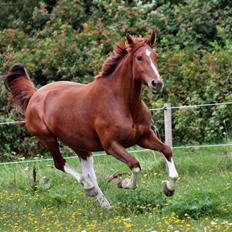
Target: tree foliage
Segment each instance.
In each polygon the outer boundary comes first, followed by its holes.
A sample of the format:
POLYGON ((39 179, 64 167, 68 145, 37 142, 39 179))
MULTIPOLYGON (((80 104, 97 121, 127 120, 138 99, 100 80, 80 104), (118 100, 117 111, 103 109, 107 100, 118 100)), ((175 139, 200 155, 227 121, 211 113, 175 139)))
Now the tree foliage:
MULTIPOLYGON (((119 1, 97 0, 92 1, 74 0, 45 0, 7 1, 1 1, 0 14, 1 21, 0 30, 0 73, 5 73, 11 65, 17 62, 24 63, 27 67, 31 77, 38 87, 42 86, 50 82, 61 80, 68 80, 86 83, 92 80, 98 73, 103 62, 111 51, 114 44, 125 37, 126 32, 136 35, 147 36, 152 27, 157 29, 157 44, 154 49, 159 53, 159 68, 165 82, 164 92, 160 95, 153 95, 145 89, 144 94, 147 104, 151 107, 162 107, 164 102, 170 102, 174 105, 184 105, 232 101, 232 62, 231 58, 232 52, 232 3, 228 0, 216 0, 210 1, 186 0, 178 1, 168 0, 146 1, 119 1)), ((211 107, 197 110, 175 110, 173 117, 174 137, 174 142, 180 144, 209 142, 222 140, 231 129, 232 119, 231 107, 220 108, 211 107)), ((37 142, 28 135, 24 127, 10 126, 0 128, 0 155, 19 153, 24 156, 33 153, 40 153, 41 149, 37 142)), ((17 114, 9 104, 9 98, 2 82, 0 82, 1 105, 0 114, 1 121, 17 119, 17 114)), ((154 115, 155 125, 159 128, 161 136, 163 135, 163 121, 162 116, 154 115)))

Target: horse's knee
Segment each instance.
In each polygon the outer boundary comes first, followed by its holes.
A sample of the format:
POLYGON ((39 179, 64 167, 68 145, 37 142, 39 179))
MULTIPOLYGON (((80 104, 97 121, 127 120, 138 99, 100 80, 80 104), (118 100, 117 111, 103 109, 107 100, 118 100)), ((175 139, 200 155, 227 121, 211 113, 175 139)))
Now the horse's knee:
POLYGON ((65 160, 58 160, 60 161, 55 161, 54 164, 57 169, 63 171, 64 173, 65 160))
POLYGON ((162 151, 161 151, 164 155, 168 161, 171 161, 172 155, 172 151, 171 147, 165 144, 165 145, 162 151))

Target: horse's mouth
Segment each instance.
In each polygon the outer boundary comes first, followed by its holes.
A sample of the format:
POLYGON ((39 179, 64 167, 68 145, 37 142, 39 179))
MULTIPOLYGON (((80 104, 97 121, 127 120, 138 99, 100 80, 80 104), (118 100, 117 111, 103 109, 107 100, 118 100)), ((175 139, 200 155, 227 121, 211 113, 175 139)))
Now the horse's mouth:
POLYGON ((150 88, 153 94, 162 93, 163 91, 163 87, 162 87, 159 89, 151 87, 150 88))

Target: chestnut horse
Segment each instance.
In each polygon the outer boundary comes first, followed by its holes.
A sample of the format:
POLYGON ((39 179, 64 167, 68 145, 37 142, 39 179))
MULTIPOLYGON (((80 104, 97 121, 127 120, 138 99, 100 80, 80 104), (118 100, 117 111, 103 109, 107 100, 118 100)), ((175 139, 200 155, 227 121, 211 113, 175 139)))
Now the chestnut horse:
POLYGON ((125 188, 136 188, 138 177, 141 168, 139 162, 127 152, 126 148, 137 144, 141 147, 159 151, 163 153, 166 159, 169 175, 169 180, 165 183, 164 190, 165 194, 169 196, 173 194, 175 189, 175 185, 178 175, 173 161, 171 148, 160 141, 152 129, 151 120, 151 114, 148 108, 141 99, 141 88, 143 84, 148 86, 153 93, 161 91, 163 87, 163 82, 159 74, 157 67, 157 54, 153 51, 152 47, 155 41, 155 33, 153 30, 151 36, 147 39, 143 39, 132 36, 128 34, 125 41, 117 43, 114 47, 114 52, 108 58, 103 65, 102 70, 92 83, 85 84, 81 84, 65 81, 60 81, 46 85, 39 89, 35 88, 25 68, 22 64, 15 64, 5 76, 5 82, 8 89, 11 93, 15 102, 25 113, 25 117, 27 129, 49 150, 53 157, 56 168, 72 175, 77 181, 83 185, 87 195, 96 197, 101 205, 108 210, 111 206, 99 187, 97 181, 93 166, 93 159, 92 152, 104 150, 109 154, 128 165, 132 172, 132 176, 121 181, 120 187, 125 188), (59 149, 58 140, 71 148, 79 157, 81 162, 82 174, 78 173, 70 167, 62 156, 59 149))

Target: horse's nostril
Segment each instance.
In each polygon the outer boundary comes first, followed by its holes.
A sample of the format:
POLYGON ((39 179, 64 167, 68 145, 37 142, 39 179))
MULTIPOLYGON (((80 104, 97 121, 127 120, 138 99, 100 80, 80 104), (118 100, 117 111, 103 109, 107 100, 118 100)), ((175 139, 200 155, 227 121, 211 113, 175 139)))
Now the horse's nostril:
POLYGON ((157 86, 157 81, 156 83, 153 79, 151 82, 152 87, 156 88, 157 86))

